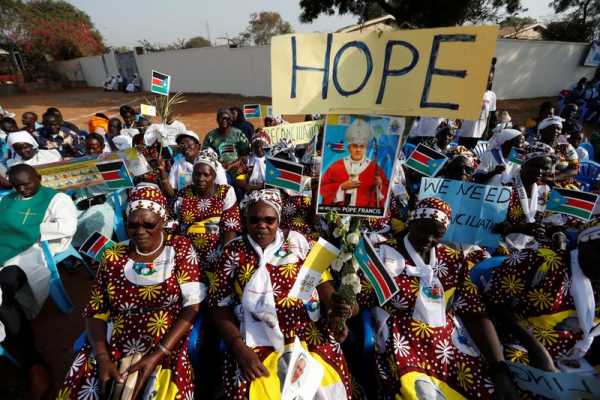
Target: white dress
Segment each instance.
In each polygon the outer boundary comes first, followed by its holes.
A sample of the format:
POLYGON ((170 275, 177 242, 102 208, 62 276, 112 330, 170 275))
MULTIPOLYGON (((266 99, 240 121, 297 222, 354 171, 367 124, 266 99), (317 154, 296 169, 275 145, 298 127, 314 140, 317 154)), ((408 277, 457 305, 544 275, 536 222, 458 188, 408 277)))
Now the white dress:
MULTIPOLYGON (((28 280, 28 285, 23 288, 16 294, 16 298, 22 306, 27 318, 32 319, 39 313, 48 295, 50 273, 40 244, 37 242, 26 250, 5 262, 3 266, 16 265, 24 271, 28 280)), ((52 254, 60 253, 68 248, 77 228, 77 222, 76 209, 70 197, 63 193, 56 193, 49 204, 40 227, 40 241, 47 241, 52 254)))

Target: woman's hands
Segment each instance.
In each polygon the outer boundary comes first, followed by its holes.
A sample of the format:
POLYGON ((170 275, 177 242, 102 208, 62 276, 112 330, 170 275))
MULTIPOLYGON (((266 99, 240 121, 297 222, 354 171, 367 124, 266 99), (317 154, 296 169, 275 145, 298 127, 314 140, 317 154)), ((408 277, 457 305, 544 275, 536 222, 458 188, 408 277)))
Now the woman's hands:
POLYGON ((140 391, 144 389, 146 382, 155 369, 158 364, 164 356, 165 354, 159 351, 154 352, 143 356, 141 360, 129 367, 126 373, 131 374, 138 371, 138 376, 136 382, 132 398, 135 400, 140 393, 140 391))
POLYGON ((341 343, 348 337, 348 329, 346 325, 346 321, 353 316, 353 307, 345 302, 343 298, 335 292, 331 296, 331 301, 330 308, 328 312, 328 320, 329 328, 333 333, 335 340, 341 343))
POLYGON ((509 373, 508 369, 505 371, 500 371, 494 374, 493 373, 494 391, 494 398, 497 400, 519 400, 520 398, 519 392, 512 380, 509 373))
POLYGON ((108 382, 112 379, 119 383, 124 383, 126 378, 126 374, 120 374, 115 364, 110 357, 108 353, 102 353, 97 355, 96 356, 96 360, 99 366, 99 376, 100 384, 101 398, 105 398, 109 393, 106 393, 107 387, 108 382))
POLYGON ((247 381, 252 381, 262 376, 269 377, 269 372, 263 364, 256 353, 245 344, 241 337, 236 337, 231 344, 231 351, 237 362, 240 370, 247 381))

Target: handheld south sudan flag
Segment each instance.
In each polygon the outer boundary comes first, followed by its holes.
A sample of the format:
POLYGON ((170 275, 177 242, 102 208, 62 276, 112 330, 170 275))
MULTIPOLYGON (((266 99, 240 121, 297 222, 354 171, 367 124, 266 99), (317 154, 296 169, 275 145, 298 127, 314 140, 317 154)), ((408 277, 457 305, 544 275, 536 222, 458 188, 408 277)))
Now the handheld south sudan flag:
POLYGON ((508 161, 513 163, 517 165, 522 165, 523 163, 524 155, 524 151, 518 148, 514 147, 513 147, 510 152, 508 157, 508 161))
POLYGON ((127 169, 125 162, 122 160, 116 160, 114 161, 110 161, 99 163, 96 166, 100 173, 106 185, 111 189, 117 189, 133 187, 133 181, 127 169))
POLYGON ((422 144, 419 144, 406 161, 404 165, 426 176, 433 177, 440 171, 447 159, 447 157, 442 153, 434 150, 422 144))
POLYGON ((302 189, 303 165, 301 164, 279 159, 270 157, 266 157, 266 171, 265 173, 266 177, 265 184, 272 186, 292 190, 300 193, 302 189))
POLYGON ((364 233, 354 253, 354 257, 363 273, 373 287, 379 302, 381 307, 400 290, 399 289, 394 279, 380 260, 368 238, 364 233))
POLYGON ((261 106, 258 104, 247 104, 243 106, 243 110, 244 116, 247 119, 256 118, 260 118, 261 116, 261 106))
POLYGON ((598 195, 586 192, 556 188, 551 191, 547 205, 546 210, 560 213, 587 220, 591 218, 593 210, 598 198, 598 195))
POLYGON ((116 243, 104 236, 98 232, 93 232, 85 241, 80 247, 79 250, 82 253, 99 262, 103 254, 106 249, 113 246, 116 243))
POLYGON ((170 82, 171 76, 167 75, 154 70, 152 70, 151 88, 151 92, 154 93, 166 96, 168 96, 170 89, 170 82))
POLYGON ((345 145, 343 141, 341 141, 337 143, 327 143, 327 145, 333 153, 341 153, 345 151, 345 145))

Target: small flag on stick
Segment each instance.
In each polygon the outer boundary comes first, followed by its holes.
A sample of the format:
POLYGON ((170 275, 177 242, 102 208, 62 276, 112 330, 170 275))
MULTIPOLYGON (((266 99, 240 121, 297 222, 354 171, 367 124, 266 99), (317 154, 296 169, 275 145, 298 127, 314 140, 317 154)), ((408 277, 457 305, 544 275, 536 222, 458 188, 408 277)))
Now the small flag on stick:
POLYGON ((508 161, 513 163, 517 165, 522 165, 523 163, 524 152, 520 149, 513 147, 510 152, 508 157, 508 161))
POLYGON ((369 239, 363 234, 361 239, 354 252, 354 256, 366 278, 370 282, 374 289, 380 305, 382 306, 399 291, 397 284, 393 277, 387 270, 377 255, 369 239))
POLYGON ((267 157, 266 162, 266 179, 265 183, 272 186, 292 190, 298 192, 302 190, 303 165, 301 164, 271 157, 267 157))
POLYGON ((97 261, 100 261, 104 251, 108 248, 113 246, 116 243, 104 236, 98 232, 93 232, 85 241, 80 247, 79 251, 87 255, 91 258, 97 261))
POLYGON ((99 163, 96 166, 100 172, 105 184, 112 189, 117 189, 133 187, 133 181, 128 171, 124 161, 120 159, 120 160, 111 161, 99 163))
POLYGON ((258 104, 247 104, 243 106, 243 110, 244 116, 247 119, 257 118, 261 118, 261 106, 258 104))
POLYGON ((589 220, 592 216, 593 210, 598 198, 598 195, 592 193, 573 190, 554 188, 550 193, 546 210, 564 214, 585 220, 589 220))
POLYGON ((447 160, 447 157, 442 153, 434 150, 422 144, 419 144, 406 161, 404 165, 426 176, 433 177, 440 171, 447 160))
POLYGON ((170 84, 171 78, 170 76, 154 70, 152 70, 151 88, 151 92, 154 93, 166 96, 168 96, 170 89, 170 84))

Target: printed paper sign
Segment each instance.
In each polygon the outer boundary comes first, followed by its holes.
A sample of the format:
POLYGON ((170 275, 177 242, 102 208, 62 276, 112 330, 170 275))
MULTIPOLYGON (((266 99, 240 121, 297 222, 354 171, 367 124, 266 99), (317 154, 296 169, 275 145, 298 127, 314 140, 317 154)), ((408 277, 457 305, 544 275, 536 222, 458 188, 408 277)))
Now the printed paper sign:
POLYGON ((450 242, 468 245, 476 244, 495 248, 499 244, 500 236, 491 232, 495 224, 505 221, 513 188, 482 185, 468 182, 437 178, 423 178, 419 195, 419 199, 434 197, 445 201, 449 204, 452 211, 452 218, 444 239, 450 242))
POLYGON ((373 217, 381 217, 385 214, 392 176, 402 132, 400 132, 395 118, 379 116, 329 115, 325 128, 322 151, 323 159, 320 171, 318 205, 318 213, 322 214, 333 210, 340 214, 373 217))
POLYGON ((141 104, 140 107, 140 113, 143 115, 151 117, 156 117, 156 107, 152 105, 141 104))
POLYGON ((281 139, 286 138, 292 141, 296 146, 309 143, 319 132, 319 129, 323 126, 324 122, 323 120, 318 120, 316 121, 312 121, 297 123, 282 124, 272 127, 266 127, 262 129, 271 137, 271 143, 278 143, 281 139))
POLYGON ((457 27, 361 33, 320 33, 290 34, 274 37, 271 44, 272 92, 273 112, 277 114, 370 114, 443 117, 455 119, 478 120, 481 113, 481 99, 486 89, 499 26, 461 26, 457 27))
POLYGON ((311 249, 306 258, 293 286, 288 295, 290 297, 294 297, 299 298, 306 302, 310 300, 314 290, 320 282, 321 276, 323 273, 331 264, 339 254, 339 249, 320 237, 317 242, 311 249))

